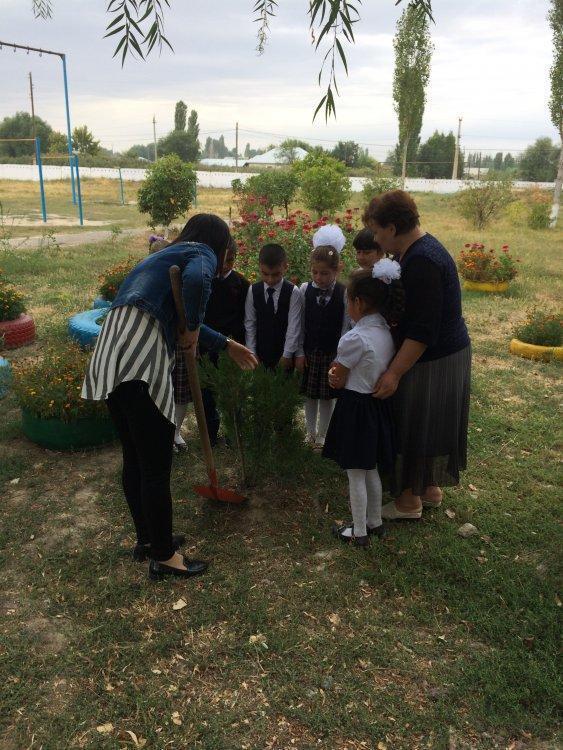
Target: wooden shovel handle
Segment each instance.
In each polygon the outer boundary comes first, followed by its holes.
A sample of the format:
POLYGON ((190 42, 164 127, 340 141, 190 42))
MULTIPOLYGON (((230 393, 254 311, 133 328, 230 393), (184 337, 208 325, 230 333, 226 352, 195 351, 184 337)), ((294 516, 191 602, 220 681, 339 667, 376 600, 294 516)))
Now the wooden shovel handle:
MULTIPOLYGON (((217 487, 217 479, 213 453, 210 442, 205 415, 196 359, 195 352, 184 351, 183 354, 187 369, 190 388, 203 451, 204 459, 212 487, 217 487)), ((178 322, 178 332, 181 334, 188 330, 182 293, 182 281, 181 272, 178 266, 173 265, 169 271, 178 322)))

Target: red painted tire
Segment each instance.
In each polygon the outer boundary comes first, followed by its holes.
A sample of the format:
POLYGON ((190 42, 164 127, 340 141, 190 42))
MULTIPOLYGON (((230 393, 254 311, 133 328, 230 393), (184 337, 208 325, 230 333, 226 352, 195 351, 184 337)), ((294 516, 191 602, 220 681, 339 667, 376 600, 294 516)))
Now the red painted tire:
POLYGON ((0 321, 0 349, 12 349, 20 347, 35 341, 35 325, 33 319, 28 314, 21 314, 17 319, 8 321, 0 321))

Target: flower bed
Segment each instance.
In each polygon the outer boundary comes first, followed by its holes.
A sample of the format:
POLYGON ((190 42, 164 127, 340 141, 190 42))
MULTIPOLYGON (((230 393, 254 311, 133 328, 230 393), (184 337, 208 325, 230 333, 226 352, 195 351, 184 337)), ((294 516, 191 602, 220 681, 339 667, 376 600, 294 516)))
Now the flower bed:
POLYGON ((514 329, 515 336, 510 343, 510 352, 515 355, 530 359, 547 361, 555 359, 563 361, 563 321, 561 316, 534 308, 529 311, 527 321, 514 329))
POLYGON ((116 436, 104 403, 83 400, 80 395, 90 355, 71 342, 48 349, 42 358, 33 358, 14 363, 14 391, 22 412, 22 424, 24 432, 31 440, 45 447, 62 450, 73 448, 82 448, 112 441, 116 436))
POLYGON ((130 255, 123 261, 109 268, 102 274, 99 277, 100 286, 99 291, 100 298, 111 303, 115 298, 120 286, 125 278, 138 263, 139 259, 130 255))
POLYGON ((309 214, 300 210, 290 214, 287 219, 276 219, 271 209, 256 199, 255 210, 241 211, 241 220, 234 222, 232 231, 238 245, 237 269, 252 282, 258 278, 258 254, 261 246, 267 243, 277 243, 283 246, 287 252, 289 265, 288 276, 295 284, 309 279, 310 254, 312 250, 312 236, 318 228, 329 223, 338 223, 345 234, 347 242, 341 256, 345 270, 350 271, 355 265, 355 256, 352 246, 352 240, 359 227, 359 209, 347 209, 343 215, 330 218, 326 215, 316 221, 309 214))
POLYGON ((508 245, 503 245, 499 254, 493 248, 487 249, 483 243, 467 243, 458 260, 458 267, 460 275, 464 281, 464 287, 469 290, 487 292, 506 292, 510 281, 518 274, 517 265, 520 261, 513 258, 510 254, 508 245))
POLYGON ((0 349, 13 349, 32 342, 35 338, 35 325, 32 317, 26 314, 25 301, 23 294, 6 281, 0 269, 0 349))

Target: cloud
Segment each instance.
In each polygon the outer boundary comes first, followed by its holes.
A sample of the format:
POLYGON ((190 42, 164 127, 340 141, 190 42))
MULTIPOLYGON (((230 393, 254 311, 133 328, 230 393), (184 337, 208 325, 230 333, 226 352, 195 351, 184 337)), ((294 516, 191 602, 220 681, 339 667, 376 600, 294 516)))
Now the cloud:
MULTIPOLYGON (((396 139, 396 120, 392 98, 394 24, 403 7, 396 8, 392 0, 364 3, 355 45, 348 48, 350 76, 339 75, 338 121, 326 125, 321 117, 312 125, 312 112, 322 93, 315 83, 322 55, 313 52, 303 0, 282 0, 264 56, 256 55, 256 25, 251 22, 250 5, 224 0, 187 0, 172 5, 167 15, 167 31, 176 53, 154 54, 147 62, 127 61, 124 68, 112 57, 115 40, 102 38, 107 20, 102 4, 84 0, 54 0, 55 15, 53 21, 34 21, 28 4, 17 0, 3 0, 2 37, 12 41, 57 49, 67 52, 73 123, 87 123, 104 144, 121 150, 135 142, 152 141, 152 118, 155 113, 160 136, 172 127, 174 102, 181 98, 198 111, 202 132, 223 131, 230 144, 236 120, 240 122, 243 140, 262 145, 277 138, 269 134, 292 135, 328 142, 350 138, 366 144, 381 159, 396 139)), ((435 129, 456 129, 458 115, 463 115, 463 142, 466 147, 517 150, 540 135, 556 136, 547 109, 551 41, 546 19, 548 0, 497 0, 493 7, 488 0, 433 0, 436 23, 432 28, 435 47, 422 136, 426 137, 435 129)), ((0 118, 29 107, 27 72, 33 71, 37 113, 58 129, 65 129, 60 61, 55 59, 5 51, 0 52, 1 93, 0 118)))

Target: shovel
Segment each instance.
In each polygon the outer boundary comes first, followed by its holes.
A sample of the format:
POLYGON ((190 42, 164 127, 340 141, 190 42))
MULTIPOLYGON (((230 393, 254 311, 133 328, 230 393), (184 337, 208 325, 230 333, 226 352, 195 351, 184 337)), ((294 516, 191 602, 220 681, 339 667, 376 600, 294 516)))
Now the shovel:
MULTIPOLYGON (((184 357, 187 369, 190 388, 193 400, 203 453, 209 479, 209 486, 194 486, 194 491, 202 497, 226 503, 237 504, 244 502, 246 498, 232 491, 218 486, 216 469, 208 432, 203 403, 197 365, 194 352, 183 351, 184 357)), ((178 333, 183 334, 187 327, 182 291, 182 279, 179 267, 174 265, 169 270, 178 323, 178 333)))

